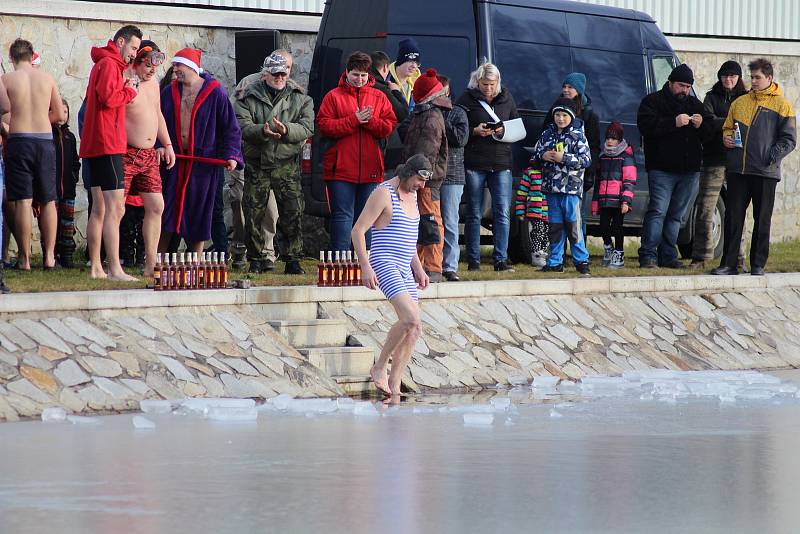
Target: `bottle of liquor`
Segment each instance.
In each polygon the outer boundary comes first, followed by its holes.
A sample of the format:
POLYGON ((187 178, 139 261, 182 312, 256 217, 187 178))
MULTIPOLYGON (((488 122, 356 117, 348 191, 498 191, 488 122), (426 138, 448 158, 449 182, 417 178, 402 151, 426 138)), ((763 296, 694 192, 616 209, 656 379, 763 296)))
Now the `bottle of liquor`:
POLYGON ((333 264, 332 251, 328 250, 327 253, 327 260, 325 265, 327 276, 326 274, 327 284, 325 284, 329 287, 334 285, 333 274, 334 276, 333 264))
POLYGON ((206 289, 213 289, 215 284, 215 271, 213 267, 212 260, 212 255, 210 252, 206 254, 206 268, 205 272, 206 282, 206 289))
POLYGON ((212 288, 217 289, 221 287, 221 272, 219 262, 219 256, 217 252, 212 252, 212 268, 214 273, 213 280, 214 283, 212 288))
POLYGON ((156 262, 154 267, 153 276, 154 283, 153 284, 153 289, 156 291, 162 291, 161 280, 161 254, 157 252, 156 258, 156 262))
POLYGON ((347 278, 349 286, 356 286, 356 267, 355 263, 353 259, 352 251, 347 250, 347 278))
POLYGON ((333 286, 341 286, 340 270, 339 268, 341 260, 340 259, 340 252, 336 250, 334 254, 333 273, 333 286))
POLYGON ((170 257, 169 253, 164 253, 163 258, 164 262, 162 266, 162 275, 161 273, 162 281, 162 290, 172 290, 171 281, 171 274, 170 257))
POLYGON ((177 253, 172 253, 170 271, 170 289, 173 290, 179 289, 178 266, 177 253))
POLYGON ((191 252, 187 254, 187 289, 194 289, 195 287, 196 264, 195 263, 196 253, 191 252))
POLYGON ((228 286, 228 267, 226 261, 225 252, 220 253, 221 257, 220 267, 221 269, 221 288, 225 290, 228 286))
POLYGON ((327 275, 325 263, 325 256, 324 251, 320 251, 320 259, 317 266, 318 274, 318 287, 325 287, 327 280, 327 275))
POLYGON ((200 253, 200 259, 197 266, 197 274, 196 272, 197 280, 197 289, 205 289, 205 253, 200 253))
POLYGON ((185 278, 186 270, 185 261, 185 257, 184 253, 179 253, 178 257, 177 272, 176 289, 185 289, 185 278))
POLYGON ((355 253, 355 282, 358 286, 362 285, 361 270, 360 262, 357 253, 355 253))

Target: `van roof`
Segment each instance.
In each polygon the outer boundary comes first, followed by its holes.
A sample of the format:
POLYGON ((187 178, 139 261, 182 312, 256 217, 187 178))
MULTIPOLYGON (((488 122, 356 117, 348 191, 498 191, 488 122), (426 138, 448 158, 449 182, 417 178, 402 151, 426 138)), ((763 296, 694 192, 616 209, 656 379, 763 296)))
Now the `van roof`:
POLYGON ((656 22, 649 14, 631 9, 612 7, 601 5, 590 4, 569 0, 478 0, 478 2, 544 9, 546 10, 567 11, 578 13, 629 19, 646 22, 656 22))

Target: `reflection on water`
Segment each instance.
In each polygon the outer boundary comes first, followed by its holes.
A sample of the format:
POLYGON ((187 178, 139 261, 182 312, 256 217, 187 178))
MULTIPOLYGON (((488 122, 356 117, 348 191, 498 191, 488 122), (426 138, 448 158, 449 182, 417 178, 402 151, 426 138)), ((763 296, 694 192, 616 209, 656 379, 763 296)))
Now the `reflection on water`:
POLYGON ((669 402, 628 395, 581 399, 540 399, 527 389, 413 399, 391 408, 378 407, 379 415, 354 416, 352 410, 313 415, 262 410, 256 422, 224 423, 190 415, 146 415, 157 424, 155 430, 135 430, 131 415, 104 417, 99 425, 27 422, 0 425, 0 532, 18 534, 46 532, 74 533, 249 532, 671 532, 796 532, 799 522, 800 468, 795 458, 800 447, 800 401, 793 395, 730 402, 692 397, 669 402), (464 416, 473 412, 494 414, 492 424, 464 425, 464 416))

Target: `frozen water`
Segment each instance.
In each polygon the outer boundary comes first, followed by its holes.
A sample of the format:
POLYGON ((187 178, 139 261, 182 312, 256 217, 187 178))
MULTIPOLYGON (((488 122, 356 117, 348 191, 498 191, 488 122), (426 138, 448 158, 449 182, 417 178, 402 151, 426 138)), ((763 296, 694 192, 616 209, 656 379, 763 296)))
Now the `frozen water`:
POLYGON ((135 428, 141 430, 152 430, 156 428, 156 426, 154 422, 142 416, 137 416, 132 417, 132 423, 135 428))
POLYGON ((288 405, 288 409, 293 412, 317 414, 321 414, 334 412, 338 410, 338 405, 335 399, 323 398, 309 398, 307 399, 295 399, 290 403, 288 405))
POLYGON ((353 410, 353 414, 357 416, 368 416, 368 417, 380 415, 375 406, 372 402, 368 402, 358 402, 354 404, 353 410))
POLYGON ((483 426, 492 425, 494 419, 494 415, 490 413, 463 413, 463 419, 464 425, 483 426))
POLYGON ((511 399, 507 397, 494 397, 490 402, 493 407, 499 411, 504 411, 509 409, 511 405, 511 399))
POLYGON ((142 400, 140 403, 140 409, 143 413, 156 414, 164 414, 171 413, 174 407, 178 403, 168 400, 142 400))
POLYGON ((559 382, 560 378, 556 376, 537 376, 533 378, 532 388, 554 388, 559 382))
POLYGON ((561 413, 554 409, 551 409, 550 412, 550 417, 553 418, 562 418, 563 416, 561 413))
POLYGON ((63 408, 59 407, 49 407, 51 408, 46 408, 42 411, 41 418, 42 422, 61 422, 65 421, 67 417, 67 413, 63 408))
POLYGON ((281 394, 268 400, 267 402, 279 410, 286 410, 294 399, 291 395, 285 394, 281 394))
POLYGON ((102 419, 95 417, 79 416, 73 415, 69 415, 65 418, 73 424, 78 425, 98 425, 102 423, 102 419))
POLYGON ((254 422, 258 417, 258 412, 254 406, 249 407, 235 406, 228 406, 212 405, 207 409, 206 417, 210 420, 224 422, 254 422))
POLYGON ((191 412, 195 412, 208 414, 212 408, 248 409, 254 409, 255 405, 254 399, 246 398, 187 398, 180 402, 181 407, 191 412))

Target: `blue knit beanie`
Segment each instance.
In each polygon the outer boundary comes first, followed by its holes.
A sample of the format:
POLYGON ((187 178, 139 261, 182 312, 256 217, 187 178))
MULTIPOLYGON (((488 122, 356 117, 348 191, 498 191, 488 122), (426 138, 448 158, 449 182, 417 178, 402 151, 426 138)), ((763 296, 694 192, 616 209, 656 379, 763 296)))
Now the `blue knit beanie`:
POLYGON ((408 38, 400 41, 398 44, 399 49, 395 64, 397 66, 409 61, 414 61, 420 64, 421 62, 421 52, 418 44, 414 38, 408 38))
POLYGON ((587 80, 585 74, 578 72, 574 72, 567 75, 562 85, 569 85, 576 89, 581 96, 583 105, 588 101, 585 93, 587 80))

